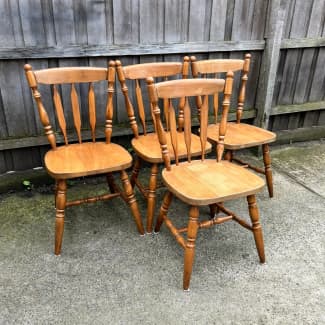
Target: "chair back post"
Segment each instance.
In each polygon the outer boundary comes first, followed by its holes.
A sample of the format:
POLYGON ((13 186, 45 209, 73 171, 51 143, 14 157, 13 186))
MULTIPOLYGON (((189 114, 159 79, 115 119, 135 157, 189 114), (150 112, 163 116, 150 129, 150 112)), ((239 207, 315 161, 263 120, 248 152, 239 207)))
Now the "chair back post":
POLYGON ((236 122, 239 123, 242 117, 242 115, 245 99, 246 89, 246 85, 247 83, 249 70, 250 66, 251 54, 247 53, 245 56, 241 80, 241 84, 238 99, 238 104, 236 114, 236 122))
POLYGON ((56 149, 56 138, 51 125, 49 119, 48 115, 45 109, 41 99, 41 95, 37 87, 37 82, 34 73, 33 73, 31 65, 27 64, 24 67, 26 78, 30 87, 38 109, 41 122, 44 128, 45 133, 50 144, 52 148, 52 149, 56 149))
MULTIPOLYGON (((185 97, 183 98, 181 98, 179 102, 178 119, 178 131, 181 132, 183 131, 184 127, 184 111, 185 101, 185 97)), ((186 55, 183 59, 182 76, 183 79, 187 79, 188 78, 189 70, 189 66, 190 58, 187 56, 186 55)))
MULTIPOLYGON (((198 70, 197 69, 197 65, 195 65, 196 60, 197 62, 196 56, 191 56, 190 59, 191 65, 191 69, 192 77, 194 78, 198 78, 199 74, 198 70)), ((196 102, 196 106, 198 110, 198 116, 200 119, 200 115, 202 104, 202 100, 201 96, 196 96, 195 100, 196 102)))
POLYGON ((116 69, 119 81, 121 85, 121 88, 124 98, 130 125, 131 128, 136 139, 137 138, 139 137, 139 133, 137 124, 136 120, 133 106, 129 98, 128 92, 128 88, 126 85, 126 79, 124 74, 122 65, 120 60, 116 60, 116 69))
POLYGON ((108 82, 107 94, 108 93, 107 99, 106 112, 105 133, 106 143, 110 143, 111 141, 112 130, 113 118, 113 98, 114 92, 115 72, 115 63, 113 60, 109 61, 108 70, 108 78, 107 76, 108 82))
POLYGON ((222 114, 219 129, 219 139, 217 145, 217 160, 218 162, 222 160, 222 156, 224 151, 224 140, 226 132, 227 123, 228 115, 230 104, 230 100, 232 92, 234 74, 232 71, 228 71, 227 73, 224 92, 224 97, 222 105, 222 114))
POLYGON ((160 114, 160 110, 158 104, 158 98, 154 84, 154 78, 150 77, 146 79, 149 96, 150 101, 152 105, 152 107, 153 113, 155 118, 156 130, 160 144, 162 153, 162 157, 164 161, 167 170, 171 170, 171 163, 167 145, 167 141, 165 132, 163 126, 161 122, 160 114))

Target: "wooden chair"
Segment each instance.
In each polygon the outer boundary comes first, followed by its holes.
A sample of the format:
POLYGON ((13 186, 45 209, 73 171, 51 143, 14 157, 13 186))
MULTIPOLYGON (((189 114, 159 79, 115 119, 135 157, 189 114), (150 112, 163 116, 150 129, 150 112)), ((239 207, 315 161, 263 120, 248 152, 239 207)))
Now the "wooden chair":
MULTIPOLYGON (((234 161, 259 173, 264 174, 266 178, 269 196, 273 198, 273 185, 271 163, 269 148, 269 143, 274 142, 276 138, 276 134, 267 130, 241 122, 246 90, 246 82, 247 84, 251 55, 246 53, 244 60, 234 59, 223 59, 205 60, 197 61, 195 57, 191 57, 191 67, 193 77, 202 77, 211 74, 223 73, 229 70, 241 72, 241 81, 239 93, 235 123, 228 123, 227 128, 227 133, 224 142, 226 153, 226 159, 234 161), (234 157, 234 151, 246 148, 256 147, 254 146, 262 146, 264 169, 254 166, 234 157)), ((217 120, 218 104, 218 98, 215 97, 214 105, 215 119, 215 123, 208 126, 207 135, 210 142, 218 143, 218 132, 219 124, 217 120)))
POLYGON ((155 116, 157 130, 165 167, 162 173, 163 181, 167 188, 160 211, 155 228, 155 232, 159 232, 162 224, 164 222, 185 252, 184 257, 184 264, 183 287, 186 291, 189 287, 192 269, 197 232, 199 228, 206 228, 232 219, 253 232, 259 256, 261 262, 265 262, 263 238, 255 196, 265 184, 264 180, 252 172, 226 160, 220 160, 223 154, 229 104, 231 93, 233 72, 228 72, 226 82, 222 79, 195 79, 168 81, 154 84, 152 77, 148 79, 149 94, 155 116), (184 135, 187 151, 187 161, 179 162, 178 149, 179 151, 174 108, 170 105, 169 116, 170 133, 166 133, 161 122, 158 98, 172 99, 186 96, 186 103, 184 107, 184 135), (208 109, 208 95, 224 91, 224 96, 217 148, 217 159, 205 159, 205 146, 207 139, 208 109), (188 96, 205 96, 201 108, 200 120, 201 160, 191 160, 191 110, 189 106, 188 96), (167 215, 171 202, 174 196, 190 206, 188 227, 176 229, 167 215), (251 225, 223 206, 222 202, 242 197, 247 197, 249 213, 253 225, 251 225), (199 207, 205 205, 216 205, 226 216, 217 215, 214 219, 199 222, 199 207), (171 164, 171 154, 167 138, 171 137, 172 149, 175 163, 171 164), (181 235, 187 231, 187 240, 181 235))
POLYGON ((45 69, 34 71, 29 64, 24 65, 26 77, 37 105, 41 121, 51 148, 46 154, 44 160, 45 166, 48 172, 56 181, 55 205, 56 209, 55 238, 55 254, 60 255, 64 226, 65 208, 69 206, 95 202, 99 200, 107 200, 119 196, 128 203, 140 234, 144 234, 143 226, 135 197, 125 169, 132 165, 132 157, 125 148, 111 142, 113 111, 113 99, 115 75, 114 61, 110 61, 109 68, 78 67, 45 69), (74 178, 105 173, 111 193, 89 198, 67 202, 66 194, 67 188, 66 180, 74 178), (96 124, 95 85, 100 84, 100 80, 104 82, 103 86, 107 87, 106 121, 105 130, 105 142, 96 141, 96 124), (58 146, 56 135, 49 118, 51 112, 43 104, 39 88, 41 84, 52 86, 53 101, 59 126, 63 135, 64 145, 58 146), (79 97, 76 90, 84 84, 89 85, 87 93, 89 121, 91 132, 91 142, 82 142, 81 131, 81 121, 85 114, 80 114, 79 97), (68 113, 72 114, 74 125, 77 135, 77 143, 69 143, 66 117, 68 113), (60 90, 70 93, 71 111, 68 112, 67 104, 63 109, 63 101, 66 105, 69 99, 61 99, 60 90), (112 173, 119 171, 124 191, 120 190, 119 186, 115 183, 112 173))
MULTIPOLYGON (((152 77, 158 79, 166 80, 169 78, 187 78, 189 65, 189 57, 185 57, 183 64, 180 62, 160 62, 130 65, 123 67, 120 61, 116 61, 117 73, 125 101, 125 105, 134 137, 132 140, 132 146, 136 155, 131 178, 131 183, 133 187, 136 185, 147 201, 146 232, 151 234, 156 201, 157 179, 159 171, 159 164, 163 163, 157 135, 155 131, 155 121, 152 110, 149 104, 146 88, 145 93, 141 87, 141 82, 145 82, 145 78, 152 77), (148 187, 143 186, 139 180, 138 176, 144 161, 151 165, 151 172, 148 187), (127 82, 130 87, 132 86, 135 90, 136 105, 133 105, 129 93, 127 82), (137 108, 138 122, 136 117, 134 108, 137 108), (148 127, 148 121, 152 120, 151 128, 148 127), (144 103, 147 98, 147 105, 144 103)), ((182 108, 185 102, 180 100, 180 106, 178 118, 178 129, 177 133, 179 145, 179 155, 180 159, 186 157, 187 153, 183 135, 183 128, 184 120, 182 108)), ((191 140, 192 144, 191 151, 191 156, 197 156, 201 154, 200 138, 196 134, 191 134, 191 140)), ((166 118, 168 110, 168 101, 164 101, 164 112, 166 118)), ((211 143, 206 143, 206 152, 211 151, 211 143)), ((169 128, 168 123, 168 119, 165 118, 166 124, 167 129, 169 128)), ((170 149, 171 143, 167 142, 170 149)), ((173 155, 170 156, 173 160, 173 155)))

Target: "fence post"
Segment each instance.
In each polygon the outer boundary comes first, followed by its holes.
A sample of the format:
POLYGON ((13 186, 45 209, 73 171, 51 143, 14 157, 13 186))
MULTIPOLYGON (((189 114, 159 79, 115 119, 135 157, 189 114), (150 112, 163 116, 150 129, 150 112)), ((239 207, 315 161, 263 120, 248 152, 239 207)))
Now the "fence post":
POLYGON ((267 129, 269 125, 269 120, 272 106, 272 102, 277 71, 280 54, 280 50, 286 10, 287 0, 270 0, 270 5, 268 21, 266 28, 265 47, 263 54, 257 93, 256 102, 257 114, 253 124, 267 129))

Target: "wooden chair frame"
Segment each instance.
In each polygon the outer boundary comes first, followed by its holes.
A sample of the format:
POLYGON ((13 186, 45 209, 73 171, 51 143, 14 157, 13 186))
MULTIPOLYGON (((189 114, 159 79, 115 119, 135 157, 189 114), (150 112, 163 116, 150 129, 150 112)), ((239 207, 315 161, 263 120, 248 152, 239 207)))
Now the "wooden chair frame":
POLYGON ((56 211, 55 234, 55 254, 59 255, 61 250, 64 226, 65 208, 84 203, 91 203, 101 200, 108 200, 120 196, 130 207, 140 234, 144 234, 144 231, 138 206, 126 171, 132 164, 132 157, 124 148, 111 142, 113 119, 113 100, 115 76, 115 61, 110 61, 108 68, 81 67, 58 68, 35 70, 27 63, 24 68, 27 80, 30 87, 38 109, 40 119, 51 148, 46 154, 44 160, 47 171, 56 180, 55 203, 56 211), (107 182, 111 193, 67 202, 67 179, 100 174, 106 175, 107 182), (107 100, 106 109, 105 142, 96 141, 96 110, 94 84, 100 81, 107 82, 107 100), (82 142, 80 106, 76 85, 84 83, 89 84, 88 99, 89 118, 92 142, 82 142), (50 122, 49 114, 45 107, 38 86, 39 84, 52 85, 53 101, 58 123, 63 135, 64 141, 63 147, 58 145, 55 132, 50 122), (71 84, 70 98, 73 120, 78 140, 78 144, 69 144, 65 113, 58 85, 71 84), (114 181, 112 172, 119 172, 123 186, 123 192, 114 181))
MULTIPOLYGON (((274 142, 276 138, 276 134, 270 131, 266 130, 250 125, 241 122, 245 99, 251 55, 246 53, 244 60, 236 59, 218 59, 202 60, 198 61, 195 56, 191 56, 191 67, 193 78, 201 77, 205 77, 212 74, 216 76, 219 73, 227 72, 229 70, 236 72, 241 72, 241 80, 238 98, 236 114, 236 123, 229 123, 228 130, 225 146, 226 151, 225 158, 238 163, 243 166, 264 175, 266 179, 269 195, 271 197, 273 197, 273 181, 271 165, 271 160, 269 147, 269 143, 274 142), (262 146, 264 169, 248 163, 236 157, 234 151, 246 148, 255 147, 262 146), (248 141, 242 140, 239 144, 237 139, 241 136, 246 137, 248 141)), ((218 134, 217 129, 219 124, 216 118, 218 113, 218 98, 214 97, 214 123, 216 127, 212 124, 208 126, 208 139, 213 143, 217 143, 217 138, 218 134)))
MULTIPOLYGON (((146 113, 143 95, 140 83, 141 80, 145 81, 147 77, 160 78, 166 81, 169 77, 180 77, 184 79, 188 78, 189 61, 189 57, 185 56, 183 62, 161 62, 138 64, 123 66, 120 61, 116 61, 116 68, 122 91, 125 101, 125 105, 134 137, 132 140, 132 146, 136 155, 135 161, 131 177, 131 183, 132 187, 137 186, 144 197, 147 201, 146 232, 151 234, 153 226, 154 213, 156 204, 156 189, 162 186, 158 184, 159 164, 163 163, 158 143, 158 139, 154 139, 156 130, 155 118, 151 107, 147 110, 151 113, 146 113), (138 177, 144 161, 149 162, 151 170, 148 186, 144 186, 140 181, 138 177), (127 82, 135 82, 135 105, 133 105, 129 93, 127 82), (149 129, 147 121, 148 116, 153 120, 153 130, 149 129), (142 126, 138 126, 137 120, 135 112, 135 108, 137 108, 140 124, 142 126)), ((179 107, 179 112, 177 121, 178 125, 178 134, 182 139, 182 133, 184 126, 184 114, 183 112, 184 100, 180 100, 179 107)), ((168 115, 169 103, 167 100, 163 100, 163 115, 168 129, 168 115)), ((199 144, 199 137, 193 134, 191 139, 199 144)), ((200 149, 198 150, 192 150, 192 156, 200 155, 200 149)), ((206 152, 211 151, 211 145, 208 143, 206 147, 206 152)), ((184 158, 187 152, 184 149, 184 158)))
POLYGON ((179 80, 154 84, 152 77, 147 79, 149 94, 155 116, 158 135, 165 166, 162 174, 167 190, 162 203, 154 232, 159 232, 163 221, 184 250, 184 262, 183 289, 188 291, 193 266, 196 236, 199 229, 217 225, 227 221, 233 220, 253 233, 261 264, 265 262, 264 245, 255 194, 262 189, 265 183, 260 177, 241 167, 228 161, 222 160, 227 123, 227 117, 229 109, 233 78, 233 73, 229 70, 226 81, 218 79, 203 79, 179 80), (171 159, 167 144, 166 132, 161 122, 160 111, 158 104, 158 98, 176 98, 178 97, 186 97, 186 102, 184 108, 184 136, 188 149, 187 162, 180 163, 177 157, 177 145, 175 113, 172 107, 169 112, 171 132, 170 133, 176 163, 171 164, 171 159), (208 109, 208 96, 223 91, 224 97, 222 108, 222 114, 219 131, 219 140, 216 147, 217 153, 217 160, 205 159, 205 143, 207 139, 208 109), (200 109, 200 137, 202 146, 201 155, 201 160, 192 160, 190 153, 190 146, 191 120, 188 96, 204 96, 200 109), (174 196, 186 203, 190 206, 188 226, 183 228, 176 228, 167 214, 174 196), (241 197, 247 197, 249 214, 253 225, 251 225, 231 211, 224 207, 222 202, 241 197), (218 215, 212 219, 204 221, 199 221, 199 208, 203 205, 211 205, 226 214, 225 216, 218 215), (181 235, 187 232, 187 240, 181 235), (227 185, 227 180, 231 180, 233 184, 227 185), (201 177, 202 173, 207 173, 201 177))

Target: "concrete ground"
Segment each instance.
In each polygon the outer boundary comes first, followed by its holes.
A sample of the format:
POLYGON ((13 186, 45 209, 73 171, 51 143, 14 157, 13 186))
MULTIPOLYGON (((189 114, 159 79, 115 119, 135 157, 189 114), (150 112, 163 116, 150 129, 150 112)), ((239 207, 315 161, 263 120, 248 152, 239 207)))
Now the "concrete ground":
MULTIPOLYGON (((182 292, 183 252, 164 225, 159 235, 139 236, 127 207, 119 198, 112 201, 69 208, 67 212, 62 255, 58 257, 53 255, 54 221, 53 194, 50 187, 37 185, 30 191, 14 191, 0 195, 0 324, 325 324, 325 142, 311 142, 272 148, 275 194, 274 199, 269 199, 266 188, 257 196, 263 228, 267 262, 264 266, 259 264, 252 234, 235 223, 228 223, 199 232, 190 292, 182 292)), ((95 181, 85 185, 81 182, 70 183, 69 196, 76 196, 86 192, 102 192, 106 187, 103 183, 95 181)), ((187 217, 187 207, 175 200, 171 210, 181 224, 187 217)), ((226 204, 241 216, 247 217, 246 201, 242 199, 226 204)), ((145 202, 137 192, 140 209, 145 215, 145 202)), ((208 208, 201 208, 201 216, 207 216, 208 208)), ((164 190, 160 189, 157 197, 160 203, 164 190)), ((258 158, 245 153, 251 161, 258 158)))

